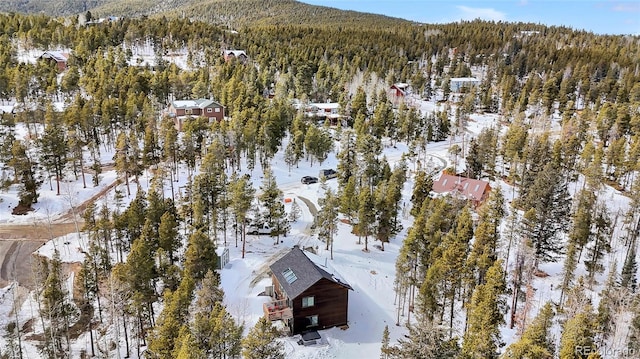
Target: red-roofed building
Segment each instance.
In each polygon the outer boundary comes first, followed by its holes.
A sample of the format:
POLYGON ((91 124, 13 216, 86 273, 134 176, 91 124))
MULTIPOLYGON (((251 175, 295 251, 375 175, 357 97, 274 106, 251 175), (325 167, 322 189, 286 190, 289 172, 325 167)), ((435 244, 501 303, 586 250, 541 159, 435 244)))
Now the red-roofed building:
POLYGON ((473 204, 476 207, 483 203, 489 196, 491 189, 490 184, 485 181, 458 176, 446 174, 443 173, 439 179, 433 183, 433 191, 437 193, 447 193, 470 200, 473 204))

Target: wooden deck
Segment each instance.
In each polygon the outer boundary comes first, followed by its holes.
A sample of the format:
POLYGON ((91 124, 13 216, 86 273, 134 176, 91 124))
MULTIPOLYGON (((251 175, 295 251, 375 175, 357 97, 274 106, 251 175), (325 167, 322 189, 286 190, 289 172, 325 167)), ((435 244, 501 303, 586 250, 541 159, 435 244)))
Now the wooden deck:
POLYGON ((293 316, 292 308, 287 306, 287 299, 282 300, 277 300, 262 304, 265 316, 271 321, 282 320, 286 320, 292 318, 293 316))

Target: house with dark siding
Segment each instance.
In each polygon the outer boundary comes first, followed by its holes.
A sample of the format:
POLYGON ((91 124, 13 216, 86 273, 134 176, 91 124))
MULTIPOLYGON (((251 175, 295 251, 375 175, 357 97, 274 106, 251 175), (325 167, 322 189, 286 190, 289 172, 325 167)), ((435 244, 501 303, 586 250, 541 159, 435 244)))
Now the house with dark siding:
POLYGON ((271 295, 271 300, 263 305, 265 315, 270 321, 281 320, 289 329, 291 335, 298 334, 308 331, 348 325, 348 294, 352 287, 342 279, 325 263, 314 254, 303 251, 298 246, 294 246, 288 253, 273 263, 270 267, 272 274, 272 286, 267 288, 267 293, 271 295))
POLYGON ((223 53, 224 60, 227 62, 235 59, 236 60, 240 61, 241 63, 245 63, 248 59, 248 57, 245 51, 241 50, 224 50, 223 53))

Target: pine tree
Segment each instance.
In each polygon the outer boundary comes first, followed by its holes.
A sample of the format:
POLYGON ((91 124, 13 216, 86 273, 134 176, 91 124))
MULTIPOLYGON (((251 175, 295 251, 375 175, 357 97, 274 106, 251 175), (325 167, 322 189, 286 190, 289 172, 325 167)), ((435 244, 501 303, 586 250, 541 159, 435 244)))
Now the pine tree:
POLYGON ((381 244, 381 250, 384 251, 384 243, 388 243, 394 234, 393 222, 395 203, 389 203, 388 195, 392 193, 391 184, 385 181, 377 185, 374 194, 374 203, 376 219, 374 226, 374 236, 381 244))
POLYGON ((629 294, 625 288, 620 288, 617 282, 618 277, 617 268, 617 263, 615 260, 612 265, 604 288, 601 292, 601 298, 598 304, 597 311, 597 315, 595 320, 597 333, 598 337, 605 339, 610 337, 612 329, 615 325, 615 313, 628 310, 628 308, 621 308, 624 300, 619 300, 620 296, 628 296, 629 294))
POLYGON ((585 262, 585 266, 587 270, 590 283, 594 282, 595 274, 600 273, 605 269, 602 263, 604 254, 610 252, 610 247, 609 243, 611 235, 611 224, 608 212, 604 205, 599 205, 596 209, 594 221, 594 228, 592 238, 593 238, 592 245, 588 248, 587 255, 585 262))
POLYGON ((550 303, 546 303, 542 308, 538 314, 528 326, 519 340, 508 346, 501 358, 508 359, 545 359, 552 358, 554 353, 554 343, 553 338, 550 338, 550 330, 553 324, 553 319, 554 313, 550 303))
POLYGON ((14 140, 11 149, 12 159, 9 161, 9 165, 14 168, 15 175, 20 184, 21 184, 19 192, 19 203, 18 207, 23 211, 32 209, 32 204, 37 203, 39 198, 38 189, 42 183, 37 174, 37 163, 32 158, 28 151, 28 145, 18 140, 14 140))
POLYGON ((465 158, 466 162, 466 176, 470 178, 478 179, 481 177, 484 165, 482 161, 480 147, 477 141, 472 138, 469 144, 469 149, 467 154, 465 158))
POLYGON ((316 159, 321 165, 326 160, 328 153, 333 149, 333 142, 328 133, 324 130, 312 125, 307 130, 304 142, 305 148, 307 152, 307 156, 311 158, 311 166, 313 166, 313 159, 316 159))
POLYGON ((558 356, 562 359, 572 359, 587 358, 591 352, 597 351, 594 340, 594 317, 590 304, 574 316, 569 316, 563 328, 558 356))
POLYGON ((129 143, 129 139, 125 133, 121 132, 118 136, 116 144, 116 152, 113 159, 115 163, 116 170, 119 174, 124 176, 127 189, 127 196, 131 195, 131 192, 129 184, 129 178, 132 174, 132 170, 133 166, 131 162, 132 145, 129 143))
POLYGON ((261 317, 254 327, 250 329, 249 333, 242 341, 242 355, 247 359, 284 359, 284 351, 282 343, 275 341, 279 335, 277 330, 267 318, 261 317))
POLYGON ((207 350, 206 352, 214 358, 224 359, 225 358, 235 358, 240 357, 243 327, 236 324, 234 319, 219 301, 214 307, 213 311, 206 313, 203 312, 196 316, 196 326, 199 319, 202 320, 201 316, 207 317, 207 323, 202 323, 198 333, 198 337, 208 340, 206 344, 207 350), (204 332, 200 331, 203 329, 207 330, 204 332))
POLYGON ((270 169, 265 170, 263 183, 260 188, 262 192, 259 197, 264 207, 263 217, 271 229, 271 236, 275 237, 275 243, 279 243, 279 238, 281 234, 286 235, 287 229, 287 220, 284 209, 283 197, 283 193, 278 187, 274 176, 270 169))
POLYGON ((78 314, 77 308, 69 301, 68 294, 65 288, 62 272, 62 265, 59 252, 55 251, 53 257, 45 266, 47 271, 41 294, 42 302, 41 317, 46 319, 49 326, 45 328, 45 336, 47 345, 41 349, 49 357, 64 357, 69 355, 71 349, 70 344, 70 324, 78 314))
POLYGON ((186 330, 182 329, 179 337, 176 342, 176 349, 174 352, 174 357, 177 359, 205 359, 209 358, 204 351, 197 346, 197 343, 193 335, 186 330))
POLYGON ((294 199, 291 205, 291 208, 288 216, 288 220, 290 223, 294 223, 298 221, 301 217, 302 215, 302 211, 300 206, 294 199))
POLYGON ((388 325, 385 325, 385 326, 382 337, 381 346, 381 354, 380 359, 389 359, 390 350, 389 343, 390 342, 388 325))
POLYGON ((337 166, 338 178, 338 183, 343 187, 348 183, 351 177, 357 173, 357 167, 356 163, 357 159, 356 144, 356 139, 355 132, 351 129, 347 129, 342 132, 342 135, 340 145, 340 150, 337 156, 339 161, 337 166))
POLYGON ((236 236, 236 248, 238 245, 238 232, 240 233, 242 244, 243 242, 242 258, 244 258, 245 251, 246 223, 247 213, 249 210, 254 199, 255 193, 255 189, 254 189, 246 176, 240 176, 234 174, 230 183, 230 206, 235 220, 236 236))
POLYGON ((358 209, 358 197, 357 193, 356 176, 350 177, 345 186, 341 186, 340 201, 340 212, 346 216, 351 222, 355 216, 356 217, 358 209))
POLYGON ((530 192, 531 198, 525 202, 531 204, 525 212, 521 228, 523 236, 528 240, 535 251, 536 269, 540 262, 555 261, 561 250, 561 244, 559 240, 559 235, 567 227, 570 204, 566 180, 562 177, 562 173, 550 161, 537 177, 530 192))
POLYGON ((415 176, 413 192, 411 197, 411 201, 413 205, 411 209, 410 214, 415 217, 417 216, 421 209, 425 199, 429 198, 429 194, 432 189, 433 185, 433 179, 424 171, 418 171, 415 176))
POLYGON ((368 241, 369 237, 372 233, 373 226, 375 222, 374 198, 367 188, 365 188, 360 191, 358 198, 358 216, 357 214, 358 221, 356 225, 359 239, 364 236, 365 240, 365 246, 363 251, 368 252, 368 241))
POLYGON ((501 297, 505 290, 504 274, 502 269, 503 265, 501 261, 496 261, 487 273, 487 278, 485 284, 478 285, 475 289, 468 307, 468 315, 467 330, 463 338, 462 353, 461 358, 497 358, 498 348, 501 343, 499 326, 504 323, 504 313, 506 309, 506 303, 501 297))
POLYGON ((195 287, 194 281, 187 269, 183 274, 182 280, 178 288, 175 292, 167 291, 164 296, 164 307, 157 321, 154 330, 150 335, 149 340, 149 349, 159 358, 173 358, 173 354, 181 343, 177 341, 180 333, 180 327, 188 320, 189 306, 193 297, 193 291, 195 287))
POLYGON ((214 244, 201 229, 197 229, 190 235, 185 254, 185 258, 184 267, 192 276, 195 281, 199 281, 204 278, 205 274, 210 270, 216 270, 217 257, 214 244))
POLYGON ((629 289, 633 292, 635 292, 637 285, 637 272, 638 268, 636 260, 636 251, 635 246, 631 246, 628 250, 622 270, 621 277, 620 285, 625 288, 629 289))
POLYGON ((325 241, 326 246, 326 250, 331 250, 331 259, 333 259, 333 241, 338 229, 338 213, 339 199, 332 189, 328 188, 325 191, 325 196, 318 201, 321 208, 317 215, 316 222, 316 228, 319 228, 318 232, 318 236, 320 239, 325 241))
POLYGON ((477 227, 474 232, 475 239, 468 260, 467 266, 470 273, 475 275, 475 281, 474 285, 484 283, 484 279, 488 270, 493 264, 497 258, 497 249, 500 237, 499 228, 505 212, 504 205, 504 198, 499 188, 491 192, 488 202, 479 209, 479 222, 477 227))
POLYGON ((169 261, 173 264, 175 260, 175 254, 181 245, 181 240, 178 228, 178 223, 173 212, 167 211, 161 217, 158 231, 159 239, 159 247, 167 253, 169 261))
POLYGON ((46 170, 53 174, 56 180, 57 195, 60 195, 60 183, 64 178, 64 171, 67 164, 69 152, 67 134, 66 130, 61 121, 56 114, 52 104, 48 104, 45 115, 45 130, 40 140, 41 150, 41 162, 46 170))
POLYGON ((408 339, 400 339, 397 346, 393 346, 389 348, 389 359, 448 359, 458 357, 460 350, 457 342, 457 338, 447 339, 447 330, 436 325, 431 321, 424 319, 420 319, 413 325, 408 325, 409 332, 408 339))

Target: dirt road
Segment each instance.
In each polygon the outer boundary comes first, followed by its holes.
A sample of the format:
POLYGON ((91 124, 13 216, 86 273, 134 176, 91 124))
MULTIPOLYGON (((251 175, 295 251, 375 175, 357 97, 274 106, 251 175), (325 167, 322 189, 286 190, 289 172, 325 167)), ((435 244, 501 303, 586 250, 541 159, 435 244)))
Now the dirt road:
POLYGON ((49 240, 76 231, 76 227, 74 223, 55 223, 53 224, 35 224, 13 225, 0 225, 0 287, 6 286, 9 281, 17 280, 21 286, 31 289, 33 285, 32 278, 32 264, 33 258, 32 253, 49 240))
POLYGON ((107 186, 87 200, 51 221, 38 220, 33 223, 17 224, 0 224, 0 287, 6 286, 9 281, 17 280, 21 286, 31 289, 33 285, 32 280, 32 266, 33 258, 32 253, 49 240, 71 233, 79 231, 82 227, 81 214, 89 204, 104 196, 121 181, 116 180, 107 186), (78 218, 78 224, 74 218, 78 218))

